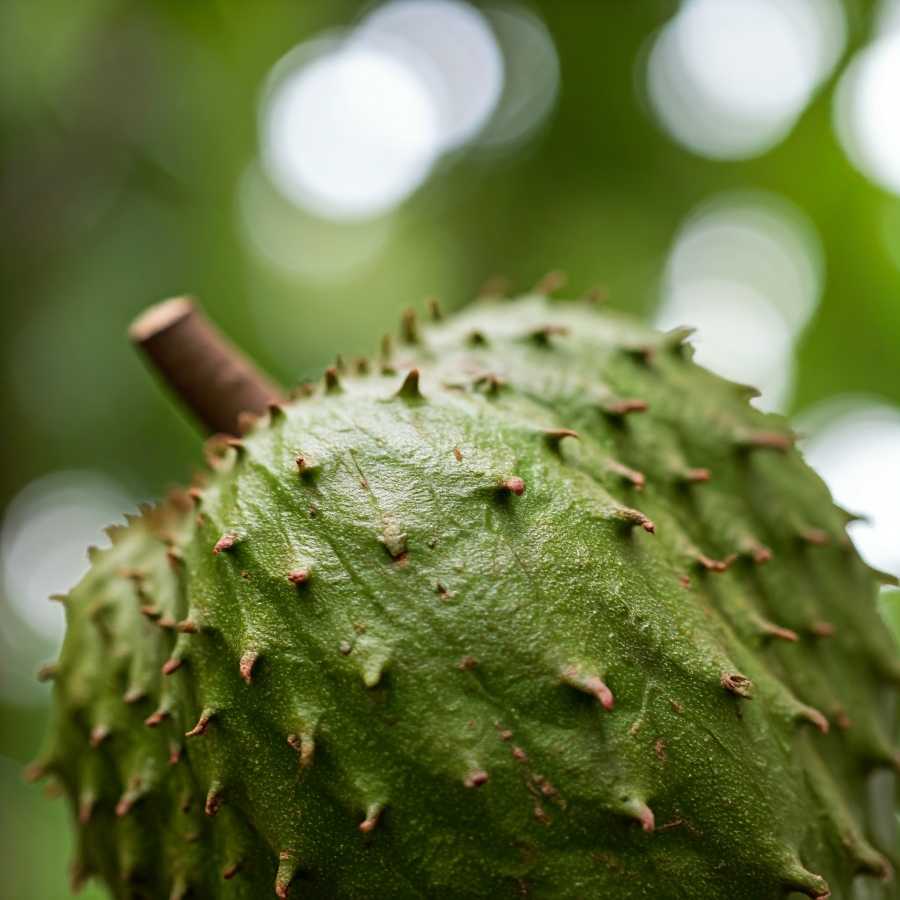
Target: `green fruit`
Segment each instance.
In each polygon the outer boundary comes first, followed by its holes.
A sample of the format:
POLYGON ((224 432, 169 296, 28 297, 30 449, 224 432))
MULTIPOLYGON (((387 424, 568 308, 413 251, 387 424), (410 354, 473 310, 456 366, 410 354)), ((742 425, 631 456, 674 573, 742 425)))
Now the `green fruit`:
POLYGON ((879 578, 861 562, 844 532, 848 519, 795 449, 784 421, 749 407, 750 392, 694 366, 683 332, 662 335, 585 302, 569 303, 533 296, 513 302, 486 302, 421 329, 407 317, 400 350, 374 364, 328 370, 323 384, 257 423, 242 440, 212 442, 206 478, 112 532, 112 547, 92 553, 92 570, 65 600, 69 628, 56 672, 56 725, 38 769, 60 779, 79 819, 76 876, 99 875, 116 897, 486 897, 757 900, 787 896, 887 897, 895 817, 893 740, 900 659, 874 608, 879 578))

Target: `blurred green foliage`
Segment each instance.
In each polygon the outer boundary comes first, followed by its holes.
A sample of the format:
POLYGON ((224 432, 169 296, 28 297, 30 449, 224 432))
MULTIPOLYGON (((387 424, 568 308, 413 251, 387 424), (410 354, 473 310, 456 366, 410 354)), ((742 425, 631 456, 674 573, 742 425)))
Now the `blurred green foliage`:
MULTIPOLYGON (((237 219, 237 193, 257 153, 257 102, 266 74, 279 57, 311 34, 352 22, 364 7, 349 0, 213 0, 191 3, 174 0, 6 0, 0 7, 0 207, 2 330, 0 507, 33 478, 58 469, 92 469, 111 474, 137 496, 149 497, 188 477, 198 455, 199 437, 145 370, 125 339, 126 324, 144 306, 183 292, 198 295, 214 320, 285 383, 317 373, 336 353, 366 353, 403 308, 437 292, 450 307, 467 301, 485 278, 500 271, 523 289, 551 268, 563 268, 578 291, 600 283, 608 288, 611 305, 646 314, 654 308, 666 252, 679 223, 695 204, 722 189, 765 188, 790 198, 814 221, 823 242, 827 269, 825 297, 799 348, 795 409, 840 391, 863 391, 900 403, 900 200, 873 188, 846 160, 831 129, 831 90, 827 85, 787 140, 769 154, 744 162, 710 162, 681 149, 659 130, 636 88, 636 67, 651 35, 676 9, 676 0, 535 2, 557 45, 563 89, 557 109, 536 139, 512 157, 463 152, 445 162, 418 195, 397 212, 383 249, 371 262, 334 281, 304 280, 269 267, 249 248, 237 219)), ((0 789, 3 793, 0 851, 8 900, 67 897, 64 809, 22 784, 16 766, 35 752, 45 722, 43 707, 11 706, 0 707, 0 789)), ((849 2, 850 45, 864 42, 870 26, 871 3, 849 2)), ((900 608, 893 602, 893 620, 900 629, 900 608)))

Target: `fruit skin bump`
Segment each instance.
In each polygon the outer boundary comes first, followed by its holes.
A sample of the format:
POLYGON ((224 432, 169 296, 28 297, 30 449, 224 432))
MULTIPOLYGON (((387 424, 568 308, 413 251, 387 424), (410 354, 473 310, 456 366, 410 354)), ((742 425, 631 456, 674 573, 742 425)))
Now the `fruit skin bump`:
POLYGON ((116 898, 336 898, 501 897, 683 900, 854 897, 894 897, 890 853, 894 838, 898 653, 874 608, 880 576, 864 566, 844 532, 848 519, 798 453, 785 421, 749 406, 750 391, 695 366, 685 330, 662 335, 587 301, 561 301, 535 293, 513 301, 485 299, 459 314, 422 323, 405 315, 399 342, 386 341, 380 358, 329 369, 322 382, 254 421, 240 439, 216 437, 207 444, 207 470, 193 485, 110 530, 111 547, 91 551, 92 569, 63 601, 69 625, 55 677, 55 721, 45 751, 29 772, 58 779, 72 804, 79 838, 72 881, 98 876, 116 898))

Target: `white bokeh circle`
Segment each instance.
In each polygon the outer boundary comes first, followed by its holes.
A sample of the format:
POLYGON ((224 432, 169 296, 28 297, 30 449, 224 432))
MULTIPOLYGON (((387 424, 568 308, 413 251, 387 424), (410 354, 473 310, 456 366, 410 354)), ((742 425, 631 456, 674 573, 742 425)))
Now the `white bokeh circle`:
POLYGON ((846 21, 840 0, 684 0, 675 16, 660 30, 647 57, 646 83, 649 100, 663 126, 677 141, 698 154, 714 158, 735 159, 759 155, 780 142, 793 127, 816 90, 841 55, 846 39, 846 21))
POLYGON ((374 217, 392 209, 424 182, 441 148, 439 111, 430 92, 415 70, 395 55, 370 47, 341 42, 331 45, 321 43, 297 66, 279 65, 266 93, 262 115, 262 159, 268 175, 283 193, 298 204, 329 219, 350 220, 374 217))
POLYGON ((871 397, 850 395, 834 398, 806 412, 799 420, 799 428, 805 436, 802 446, 807 460, 822 476, 838 504, 855 513, 865 516, 867 520, 852 523, 848 529, 863 557, 873 566, 900 576, 900 420, 900 408, 871 397))

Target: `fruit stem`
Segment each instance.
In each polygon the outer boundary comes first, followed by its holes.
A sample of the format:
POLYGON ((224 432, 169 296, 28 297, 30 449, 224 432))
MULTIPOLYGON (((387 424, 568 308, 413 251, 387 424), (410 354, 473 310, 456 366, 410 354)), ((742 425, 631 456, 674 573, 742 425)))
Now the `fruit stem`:
POLYGON ((174 298, 152 306, 133 321, 128 336, 144 353, 172 389, 204 426, 211 431, 237 435, 241 432, 239 421, 242 413, 263 414, 269 405, 283 401, 282 392, 247 359, 203 314, 189 298, 174 298))

